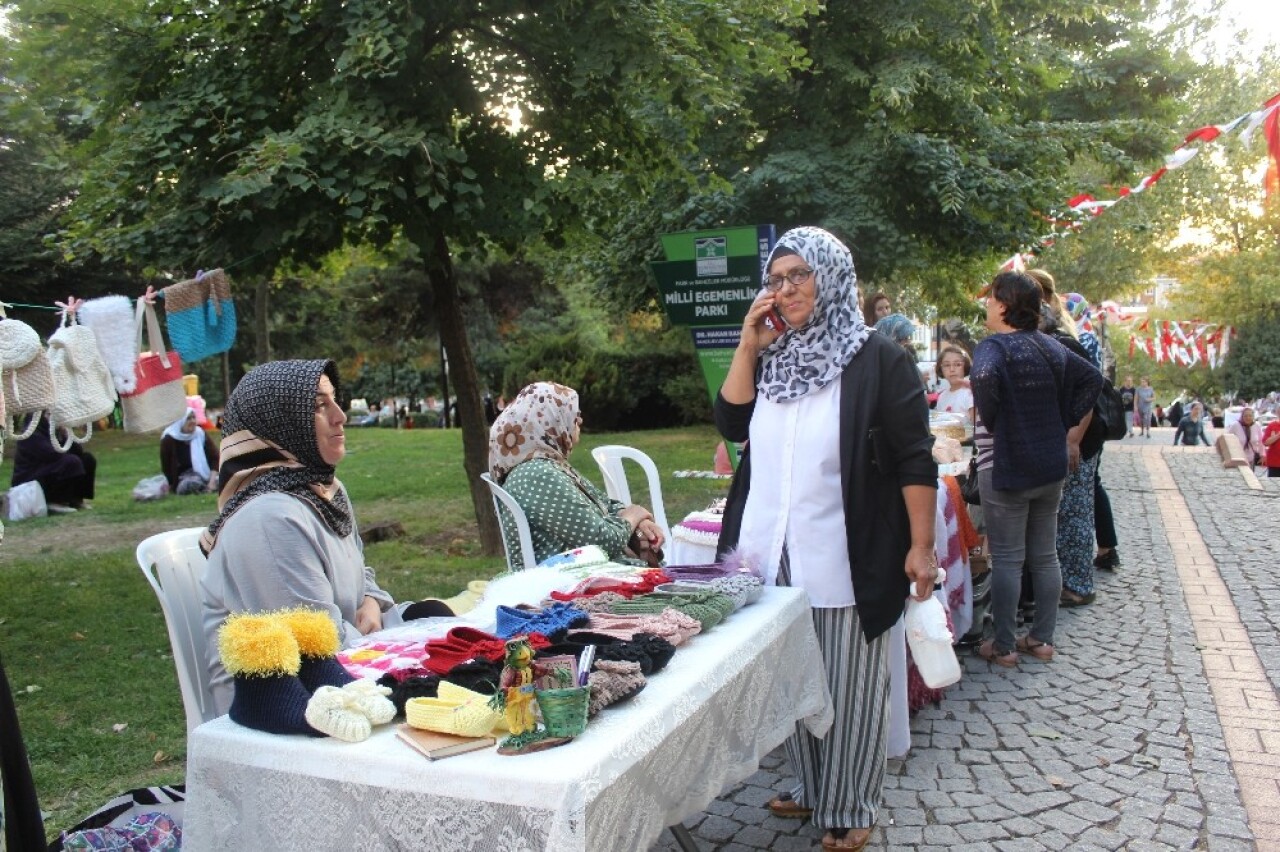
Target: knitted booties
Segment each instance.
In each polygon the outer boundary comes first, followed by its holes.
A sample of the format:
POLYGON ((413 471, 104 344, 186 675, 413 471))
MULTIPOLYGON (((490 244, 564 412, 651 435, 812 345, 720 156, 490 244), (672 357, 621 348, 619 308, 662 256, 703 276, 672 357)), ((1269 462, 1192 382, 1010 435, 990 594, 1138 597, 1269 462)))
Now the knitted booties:
POLYGON ((300 654, 296 638, 275 614, 241 613, 229 616, 219 630, 218 639, 219 652, 223 665, 234 680, 235 690, 229 713, 233 721, 250 728, 280 734, 303 733, 314 736, 320 733, 307 723, 306 710, 310 695, 297 676, 300 665, 300 654))
POLYGON ((305 707, 305 720, 318 731, 346 742, 360 742, 369 738, 372 732, 372 723, 357 705, 358 697, 341 688, 333 686, 319 686, 305 707))
POLYGON ((588 679, 591 691, 588 713, 592 717, 604 708, 634 695, 643 689, 647 682, 640 669, 639 663, 619 661, 597 660, 588 679))
POLYGON ((323 611, 303 608, 283 610, 279 615, 281 622, 290 630, 297 642, 301 658, 298 677, 309 693, 313 693, 321 686, 343 687, 355 680, 336 659, 340 644, 336 626, 330 616, 323 611))
POLYGON ((396 706, 390 699, 392 689, 379 685, 371 679, 359 679, 345 685, 342 690, 348 697, 350 704, 367 717, 372 725, 377 726, 391 721, 397 714, 396 706))

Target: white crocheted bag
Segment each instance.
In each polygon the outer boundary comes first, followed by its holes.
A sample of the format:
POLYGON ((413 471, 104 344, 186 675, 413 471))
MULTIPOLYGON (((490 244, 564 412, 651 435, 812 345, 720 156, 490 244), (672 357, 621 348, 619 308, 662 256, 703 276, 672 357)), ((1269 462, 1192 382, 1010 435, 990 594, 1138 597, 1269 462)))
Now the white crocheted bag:
POLYGON ((49 409, 50 435, 54 447, 62 452, 68 451, 73 443, 84 443, 92 436, 92 423, 113 413, 117 396, 111 374, 100 356, 93 331, 64 316, 64 323, 49 339, 47 353, 54 382, 54 400, 49 409), (72 430, 77 427, 84 427, 84 434, 78 437, 72 430), (58 429, 65 430, 65 440, 60 438, 58 429))
POLYGON ((27 324, 17 320, 5 318, 0 320, 0 381, 6 400, 6 418, 4 426, 8 433, 18 441, 30 436, 53 400, 53 381, 48 362, 38 334, 27 324), (32 415, 26 428, 20 434, 15 428, 17 420, 27 414, 32 415))
POLYGON ((134 312, 131 302, 126 296, 110 295, 85 301, 76 314, 81 322, 92 331, 102 360, 110 372, 117 391, 122 394, 134 392, 136 385, 135 365, 138 353, 135 336, 134 312))

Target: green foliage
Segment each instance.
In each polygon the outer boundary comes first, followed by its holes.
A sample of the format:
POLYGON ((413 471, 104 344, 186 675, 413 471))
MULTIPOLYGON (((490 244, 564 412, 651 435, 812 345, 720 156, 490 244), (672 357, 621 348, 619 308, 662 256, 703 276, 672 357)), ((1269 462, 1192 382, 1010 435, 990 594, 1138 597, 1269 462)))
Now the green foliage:
POLYGON ((596 346, 575 330, 526 336, 510 346, 502 387, 508 398, 533 381, 555 381, 578 390, 585 429, 606 430, 627 426, 634 429, 707 420, 706 388, 687 348, 660 339, 647 345, 635 340, 619 345, 596 346), (691 398, 693 393, 701 393, 701 407, 691 398))
POLYGON ((1276 346, 1280 337, 1280 299, 1255 312, 1254 318, 1239 327, 1239 337, 1233 341, 1225 366, 1222 371, 1222 383, 1225 389, 1235 392, 1242 399, 1253 400, 1280 389, 1280 349, 1276 346))

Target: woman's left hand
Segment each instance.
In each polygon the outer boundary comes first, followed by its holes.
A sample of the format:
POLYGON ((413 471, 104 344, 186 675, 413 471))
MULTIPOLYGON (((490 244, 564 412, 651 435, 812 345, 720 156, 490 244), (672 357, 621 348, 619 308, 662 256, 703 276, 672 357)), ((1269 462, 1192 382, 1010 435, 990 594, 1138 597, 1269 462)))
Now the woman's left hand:
POLYGON ((635 540, 642 549, 656 550, 661 548, 664 543, 664 537, 661 529, 653 519, 646 519, 636 526, 634 533, 635 540))
POLYGON ((908 552, 905 563, 905 573, 912 582, 911 597, 918 601, 923 601, 933 594, 934 587, 937 581, 938 570, 934 551, 932 547, 914 546, 908 552))

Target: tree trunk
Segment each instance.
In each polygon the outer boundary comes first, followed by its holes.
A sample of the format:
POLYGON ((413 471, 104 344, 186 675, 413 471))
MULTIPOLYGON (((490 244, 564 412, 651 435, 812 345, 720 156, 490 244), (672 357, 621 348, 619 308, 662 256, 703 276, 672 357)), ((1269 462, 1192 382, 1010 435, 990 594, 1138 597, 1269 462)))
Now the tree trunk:
POLYGON ((255 313, 254 322, 256 363, 261 364, 271 361, 271 353, 268 316, 269 308, 269 280, 264 277, 257 281, 255 291, 255 313))
POLYGON ((465 473, 470 486, 482 550, 486 556, 499 556, 503 553, 501 534, 493 508, 492 498, 480 475, 488 470, 488 430, 480 394, 478 377, 464 322, 460 295, 447 242, 443 234, 423 220, 410 225, 408 234, 421 253, 431 287, 434 311, 443 344, 448 356, 449 368, 457 399, 459 425, 462 431, 465 473))

